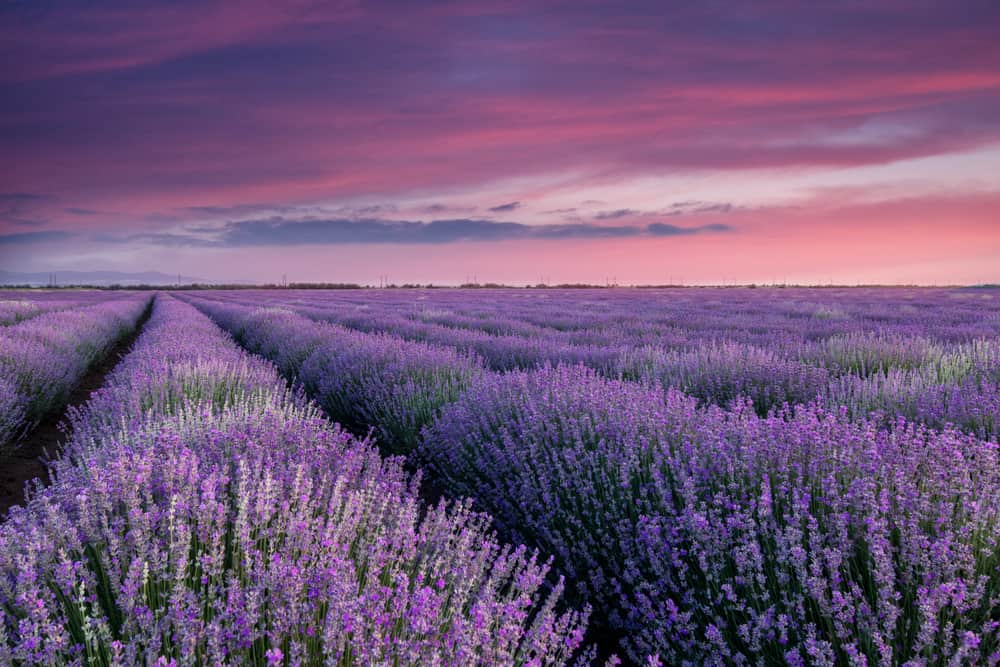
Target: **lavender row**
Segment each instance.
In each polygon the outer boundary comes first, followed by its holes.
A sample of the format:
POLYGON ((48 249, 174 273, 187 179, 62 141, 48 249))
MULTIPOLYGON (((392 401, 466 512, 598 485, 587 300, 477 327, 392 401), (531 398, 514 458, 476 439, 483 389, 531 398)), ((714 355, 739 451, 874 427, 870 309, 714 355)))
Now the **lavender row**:
POLYGON ((417 480, 409 477, 396 460, 382 460, 373 447, 325 421, 301 396, 289 391, 272 366, 246 354, 198 311, 171 298, 158 297, 151 319, 132 352, 109 377, 108 384, 72 417, 72 436, 52 470, 53 481, 0 526, 0 664, 179 664, 336 664, 563 665, 582 642, 585 615, 554 610, 561 589, 542 592, 548 566, 524 549, 500 545, 488 530, 489 518, 460 504, 424 507, 417 497, 417 480))
POLYGON ((653 383, 682 390, 703 402, 726 406, 747 398, 761 416, 783 406, 821 402, 831 410, 846 408, 852 418, 877 420, 889 428, 899 416, 937 428, 955 425, 982 438, 995 439, 1000 435, 1000 341, 982 340, 951 346, 947 351, 885 336, 857 336, 828 338, 820 347, 801 351, 801 358, 790 358, 774 350, 733 343, 710 344, 694 350, 679 352, 649 346, 622 352, 616 372, 604 375, 653 383), (926 356, 906 355, 917 347, 926 356))
POLYGON ((94 304, 109 298, 108 293, 95 291, 52 292, 13 290, 0 290, 0 326, 7 326, 49 312, 94 304))
MULTIPOLYGON (((802 330, 793 335, 786 331, 765 347, 738 341, 675 337, 656 345, 643 344, 624 330, 616 344, 580 345, 549 334, 530 337, 426 322, 442 316, 419 317, 363 304, 354 306, 326 295, 310 300, 282 294, 255 293, 248 295, 212 294, 212 300, 239 304, 258 300, 324 321, 371 333, 388 332, 405 339, 450 348, 480 357, 493 370, 527 369, 546 364, 584 364, 611 378, 632 379, 683 390, 704 402, 726 406, 739 399, 750 399, 761 416, 786 404, 805 404, 819 399, 832 408, 847 406, 852 416, 865 418, 877 412, 889 427, 897 414, 939 428, 951 423, 984 438, 996 439, 1000 431, 1000 345, 997 338, 945 342, 907 330, 852 330, 811 341, 802 330)), ((777 335, 773 324, 777 316, 785 317, 778 303, 769 315, 754 308, 755 324, 745 323, 745 329, 765 329, 777 335)), ((941 319, 965 326, 972 315, 953 316, 942 306, 936 314, 941 319)), ((697 317, 688 327, 697 330, 697 317)))
MULTIPOLYGON (((580 366, 476 375, 458 400, 441 402, 415 453, 450 494, 474 496, 509 536, 555 554, 557 568, 569 576, 572 594, 593 603, 598 617, 620 635, 633 660, 653 655, 673 664, 954 664, 1000 660, 1000 456, 997 445, 946 428, 936 432, 898 419, 891 430, 812 405, 762 418, 738 401, 733 409, 702 408, 689 396, 604 377, 580 366)), ((265 354, 280 354, 285 371, 307 377, 306 387, 322 386, 324 365, 313 357, 364 355, 370 348, 343 345, 348 333, 285 311, 198 303, 265 354)), ((423 406, 428 395, 404 373, 390 379, 400 388, 389 411, 405 410, 409 390, 423 406)), ((418 377, 423 363, 405 358, 413 348, 397 339, 394 350, 418 377)), ((348 358, 329 370, 333 375, 352 363, 348 358)))
POLYGON ((629 290, 597 291, 555 290, 537 293, 518 291, 407 290, 211 292, 212 298, 241 300, 266 305, 313 308, 352 326, 370 326, 385 318, 394 327, 404 322, 478 331, 495 336, 541 337, 564 344, 587 346, 650 345, 688 350, 706 343, 726 341, 796 352, 798 346, 837 337, 874 336, 912 337, 944 345, 1000 336, 1000 301, 991 290, 866 290, 629 290))
POLYGON ((951 664, 1000 659, 1000 457, 997 446, 947 429, 940 433, 900 421, 892 432, 811 406, 761 419, 750 410, 698 409, 691 398, 603 378, 583 368, 559 368, 487 377, 444 412, 427 433, 420 452, 451 493, 472 494, 516 539, 526 539, 557 555, 557 564, 622 634, 633 657, 654 651, 669 662, 769 664, 951 664))
POLYGON ((0 328, 0 450, 7 446, 46 415, 61 407, 71 391, 95 361, 103 357, 114 344, 134 328, 149 302, 149 297, 132 297, 84 307, 48 312, 14 325, 0 328))
POLYGON ((0 300, 0 326, 7 326, 30 318, 52 310, 58 310, 69 305, 60 305, 44 307, 30 301, 21 299, 17 300, 0 300))
POLYGON ((405 455, 415 448, 422 428, 434 418, 442 406, 456 400, 472 382, 486 372, 479 358, 450 348, 409 341, 390 335, 359 332, 333 324, 316 322, 286 309, 253 307, 192 298, 195 305, 233 335, 248 349, 273 361, 285 376, 303 386, 331 418, 357 432, 363 433, 373 427, 384 450, 405 455))
POLYGON ((819 399, 832 408, 847 406, 853 416, 864 418, 877 411, 889 426, 896 414, 940 428, 951 422, 986 439, 1000 436, 1000 344, 994 339, 944 345, 925 338, 891 333, 836 335, 818 342, 797 341, 764 347, 729 341, 692 345, 690 341, 634 347, 627 342, 612 346, 565 344, 545 337, 529 338, 427 324, 385 314, 367 313, 336 317, 317 307, 297 306, 295 310, 321 321, 333 321, 367 332, 387 331, 404 338, 475 353, 493 370, 528 369, 546 364, 584 364, 611 378, 634 379, 684 391, 704 402, 726 406, 738 399, 750 399, 761 416, 786 404, 805 404, 819 399))
POLYGON ((457 328, 476 328, 494 335, 515 334, 530 338, 541 336, 573 344, 615 345, 626 341, 631 345, 672 345, 673 341, 689 345, 722 340, 766 347, 788 341, 821 341, 834 336, 891 332, 907 336, 917 336, 948 344, 1000 336, 1000 297, 995 290, 955 289, 867 289, 773 289, 557 290, 293 290, 216 293, 212 296, 243 298, 262 305, 293 304, 320 308, 346 316, 386 315, 457 328))

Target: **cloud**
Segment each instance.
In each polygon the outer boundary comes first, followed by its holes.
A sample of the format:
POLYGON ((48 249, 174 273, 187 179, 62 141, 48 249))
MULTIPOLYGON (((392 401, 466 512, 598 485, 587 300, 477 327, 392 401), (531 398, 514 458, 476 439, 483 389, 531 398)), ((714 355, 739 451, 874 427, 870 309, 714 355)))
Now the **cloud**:
POLYGON ((477 206, 468 206, 439 203, 433 203, 413 209, 419 213, 430 214, 434 214, 438 215, 448 213, 463 213, 467 214, 477 210, 477 206))
POLYGON ((118 242, 125 243, 136 242, 168 247, 217 247, 221 244, 216 241, 186 234, 160 233, 148 233, 126 236, 115 240, 118 242))
POLYGON ((47 224, 50 220, 38 214, 39 205, 51 198, 47 195, 29 192, 6 192, 0 194, 0 222, 20 227, 35 227, 47 224))
POLYGON ((554 225, 543 225, 538 227, 539 231, 535 234, 533 238, 554 239, 581 238, 620 238, 637 236, 642 233, 641 228, 630 226, 599 226, 580 223, 578 224, 554 225))
POLYGON ((199 248, 220 247, 221 244, 217 238, 200 235, 196 232, 216 234, 220 231, 219 227, 209 228, 185 228, 188 233, 166 232, 157 232, 130 234, 120 234, 108 232, 98 232, 87 235, 87 241, 99 244, 112 244, 118 246, 132 244, 144 244, 164 247, 187 248, 199 248))
POLYGON ((271 218, 230 222, 218 228, 199 228, 203 235, 176 233, 138 234, 116 238, 117 243, 134 242, 173 247, 277 247, 310 245, 399 244, 427 245, 466 242, 494 242, 516 240, 544 240, 597 239, 680 235, 730 230, 725 224, 688 228, 658 223, 645 228, 631 225, 608 226, 585 223, 537 225, 467 218, 420 221, 403 221, 372 218, 364 219, 345 218, 292 220, 281 217, 271 218))
POLYGON ((733 210, 733 205, 729 203, 720 203, 716 204, 712 204, 700 207, 693 212, 698 213, 711 213, 715 212, 722 213, 727 213, 733 210))
POLYGON ((626 208, 617 210, 600 212, 595 215, 594 218, 599 220, 612 219, 617 219, 641 214, 641 212, 636 210, 626 208))
POLYGON ((738 208, 731 203, 727 202, 714 202, 695 200, 674 202, 665 209, 658 211, 648 211, 626 208, 599 212, 592 216, 594 220, 611 220, 632 217, 679 216, 714 213, 728 213, 738 208))
POLYGON ((179 214, 183 217, 189 214, 206 217, 233 217, 238 216, 289 213, 296 208, 288 204, 270 203, 246 203, 226 206, 213 205, 188 206, 161 213, 164 217, 179 214))
MULTIPOLYGON (((86 191, 85 205, 127 200, 144 203, 134 220, 161 201, 197 204, 261 197, 282 202, 310 201, 318 197, 364 198, 417 192, 433 198, 456 192, 479 196, 473 189, 549 174, 642 179, 669 170, 743 170, 757 167, 887 165, 904 159, 990 146, 1000 137, 997 61, 1000 45, 994 36, 998 3, 980 2, 958 13, 941 2, 916 19, 899 3, 837 3, 793 8, 790 3, 763 3, 720 20, 698 2, 672 11, 668 21, 650 7, 610 13, 598 3, 514 6, 503 3, 466 12, 447 2, 426 7, 367 6, 350 20, 326 16, 315 3, 296 4, 291 16, 271 2, 205 10, 196 3, 143 2, 140 9, 66 9, 34 19, 33 2, 19 2, 0 30, 8 97, 32 101, 0 129, 0 148, 19 167, 9 175, 8 190, 51 191, 62 199, 86 191), (828 58, 847 38, 853 47, 844 58, 828 58), (125 104, 131 111, 118 124, 105 121, 125 104), (107 94, 91 94, 99 82, 107 94)), ((282 211, 243 212, 229 217, 261 217, 282 211)), ((538 200, 528 191, 505 197, 538 200)))
POLYGON ((8 234, 0 234, 0 245, 22 245, 64 240, 73 236, 69 233, 64 231, 41 231, 37 232, 24 232, 8 234))
POLYGON ((733 231, 731 226, 723 224, 712 224, 695 227, 683 227, 666 223, 652 223, 646 227, 647 233, 653 236, 661 237, 682 236, 692 235, 706 233, 723 233, 733 231))
POLYGON ((7 214, 0 213, 0 219, 9 224, 20 227, 38 227, 46 225, 50 222, 50 220, 41 218, 29 218, 7 217, 7 214))
POLYGON ((295 221, 277 217, 264 220, 252 220, 228 223, 218 239, 220 244, 226 246, 296 245, 319 244, 371 244, 392 243, 415 244, 438 244, 468 241, 499 241, 538 238, 603 238, 616 233, 606 228, 589 225, 575 225, 533 226, 511 222, 499 222, 477 219, 446 219, 427 222, 374 219, 335 219, 295 221))
POLYGON ((346 208, 345 210, 360 216, 369 216, 378 214, 395 213, 399 208, 393 204, 374 204, 355 208, 346 208))
POLYGON ((492 212, 507 212, 515 210, 521 207, 521 202, 517 201, 507 203, 491 207, 488 210, 492 212))
POLYGON ((43 201, 49 198, 48 196, 37 193, 21 192, 9 192, 5 193, 0 193, 0 202, 9 203, 21 203, 43 201))
POLYGON ((661 215, 674 216, 713 213, 729 213, 737 208, 731 202, 712 202, 696 200, 683 201, 675 202, 669 206, 667 210, 663 211, 661 215))

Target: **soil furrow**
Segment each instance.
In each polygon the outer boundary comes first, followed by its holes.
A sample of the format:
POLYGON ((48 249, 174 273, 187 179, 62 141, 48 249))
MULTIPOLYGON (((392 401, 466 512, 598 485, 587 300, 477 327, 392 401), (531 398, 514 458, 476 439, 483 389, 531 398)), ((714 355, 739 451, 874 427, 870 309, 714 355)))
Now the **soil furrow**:
POLYGON ((102 359, 95 363, 70 395, 65 408, 50 415, 28 434, 14 445, 0 460, 0 519, 5 517, 9 508, 24 503, 29 483, 44 484, 47 480, 47 470, 46 461, 55 456, 61 444, 66 439, 68 424, 65 419, 71 406, 77 406, 86 402, 92 393, 103 385, 106 376, 130 350, 134 342, 141 332, 152 310, 152 301, 141 316, 134 330, 118 342, 102 359))

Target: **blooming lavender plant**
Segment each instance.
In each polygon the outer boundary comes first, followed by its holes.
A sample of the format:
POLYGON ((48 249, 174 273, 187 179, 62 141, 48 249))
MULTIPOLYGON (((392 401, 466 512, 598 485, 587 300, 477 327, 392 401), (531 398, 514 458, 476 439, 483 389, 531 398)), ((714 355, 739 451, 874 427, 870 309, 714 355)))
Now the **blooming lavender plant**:
POLYGON ((0 449, 64 403, 70 392, 94 362, 103 357, 114 344, 134 328, 149 302, 148 297, 134 297, 73 309, 49 312, 0 330, 0 375, 3 379, 0 388, 0 433, 0 449))
POLYGON ((0 300, 0 326, 9 325, 42 313, 43 309, 37 305, 29 301, 23 300, 0 300))
POLYGON ((619 372, 625 378, 657 382, 667 388, 679 389, 706 402, 710 402, 725 406, 741 399, 749 399, 758 413, 763 415, 787 403, 795 404, 808 402, 822 395, 830 382, 826 370, 785 358, 769 350, 733 343, 706 345, 691 351, 678 352, 648 347, 639 348, 623 353, 619 361, 619 372))
POLYGON ((489 519, 460 503, 424 507, 417 495, 418 480, 409 477, 396 460, 382 460, 372 446, 329 424, 299 395, 290 391, 271 366, 246 355, 195 309, 162 296, 135 347, 91 401, 72 415, 72 437, 52 468, 53 484, 35 493, 25 508, 15 508, 0 529, 0 658, 18 664, 333 664, 564 665, 582 642, 585 614, 554 610, 562 585, 543 593, 548 565, 524 549, 500 545, 488 531, 489 519))
POLYGON ((198 305, 236 335, 249 349, 275 361, 285 375, 303 384, 331 418, 357 431, 364 432, 374 426, 384 447, 393 453, 407 453, 416 446, 422 427, 431 421, 441 407, 455 400, 472 380, 484 372, 480 360, 451 349, 414 342, 383 334, 367 334, 324 323, 318 323, 286 310, 241 308, 237 306, 218 307, 199 301, 198 305))
POLYGON ((863 378, 851 375, 842 376, 831 382, 825 401, 834 406, 843 406, 853 414, 863 417, 868 415, 890 426, 898 416, 940 428, 949 425, 956 425, 981 437, 996 440, 1000 432, 1000 383, 981 375, 971 374, 963 378, 944 382, 937 380, 934 369, 922 368, 914 370, 893 370, 863 378))
POLYGON ((997 445, 947 429, 939 433, 900 421, 890 431, 812 406, 761 418, 746 407, 699 409, 690 397, 603 378, 580 366, 483 377, 427 430, 419 451, 437 479, 455 495, 473 495, 506 532, 555 554, 557 567, 575 583, 574 593, 593 603, 599 616, 623 637, 623 645, 635 661, 653 653, 673 664, 942 664, 986 660, 1000 649, 1000 532, 1000 456, 997 445))
POLYGON ((0 443, 6 443, 11 441, 22 427, 25 420, 23 398, 18 392, 12 380, 4 376, 0 376, 0 443))
POLYGON ((0 290, 0 326, 7 326, 50 312, 88 305, 103 301, 107 298, 104 293, 96 292, 74 292, 72 297, 47 298, 42 295, 48 293, 14 292, 9 292, 5 295, 4 291, 0 290))

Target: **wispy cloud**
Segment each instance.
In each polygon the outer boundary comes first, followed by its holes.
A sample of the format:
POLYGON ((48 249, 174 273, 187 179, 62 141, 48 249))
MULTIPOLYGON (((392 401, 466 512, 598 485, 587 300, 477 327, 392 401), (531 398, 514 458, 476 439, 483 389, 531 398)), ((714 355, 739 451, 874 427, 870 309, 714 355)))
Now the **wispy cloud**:
POLYGON ((142 243, 146 244, 170 247, 217 247, 221 244, 217 241, 190 234, 164 233, 149 233, 143 234, 130 235, 116 239, 117 243, 142 243))
POLYGON ((0 215, 0 220, 8 224, 18 227, 40 227, 49 224, 50 220, 43 218, 23 218, 0 215))
POLYGON ((233 247, 292 246, 334 244, 444 244, 466 242, 491 242, 532 239, 537 240, 627 238, 645 235, 664 236, 729 231, 729 226, 713 225, 692 228, 658 224, 643 227, 630 225, 600 225, 588 223, 529 225, 523 223, 461 218, 426 221, 403 221, 372 218, 364 219, 317 219, 299 220, 274 217, 270 218, 229 222, 217 228, 199 227, 198 234, 178 233, 137 234, 119 237, 117 242, 134 242, 173 247, 233 247))
POLYGON ((36 232, 24 232, 8 234, 0 234, 0 245, 24 245, 65 240, 72 236, 69 232, 61 231, 40 231, 36 232))
POLYGON ((650 235, 659 237, 680 236, 708 233, 722 233, 734 231, 731 226, 723 224, 711 224, 695 227, 683 227, 666 223, 652 223, 645 228, 650 235))
POLYGON ((663 210, 641 210, 626 208, 598 212, 592 216, 592 220, 613 220, 625 218, 646 218, 666 216, 689 216, 703 214, 724 214, 737 210, 737 206, 729 202, 717 202, 694 200, 674 202, 663 210))
POLYGON ((44 206, 45 202, 52 198, 48 195, 31 192, 6 192, 0 194, 0 223, 4 223, 18 227, 36 227, 44 225, 49 222, 48 218, 39 214, 39 208, 44 206))
POLYGON ((729 202, 715 202, 692 200, 686 201, 674 202, 661 214, 670 216, 691 215, 709 213, 729 213, 736 209, 735 205, 729 202))
POLYGON ((491 207, 488 210, 492 212, 508 212, 513 211, 521 207, 521 202, 517 201, 506 203, 491 207))
POLYGON ((7 192, 5 193, 0 193, 0 203, 21 203, 43 201, 49 198, 48 196, 39 193, 21 192, 7 192))
POLYGON ((636 210, 624 208, 616 210, 600 212, 595 215, 594 218, 599 220, 618 219, 625 217, 640 215, 642 213, 636 210))
POLYGON ((428 221, 401 221, 377 219, 339 219, 295 221, 278 218, 263 220, 252 220, 228 223, 217 240, 223 246, 234 246, 329 244, 368 244, 391 243, 414 244, 437 244, 461 242, 482 242, 527 239, 601 238, 635 235, 639 231, 632 227, 606 227, 584 224, 562 225, 529 225, 513 222, 500 222, 478 219, 448 219, 428 221))

